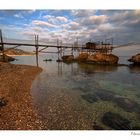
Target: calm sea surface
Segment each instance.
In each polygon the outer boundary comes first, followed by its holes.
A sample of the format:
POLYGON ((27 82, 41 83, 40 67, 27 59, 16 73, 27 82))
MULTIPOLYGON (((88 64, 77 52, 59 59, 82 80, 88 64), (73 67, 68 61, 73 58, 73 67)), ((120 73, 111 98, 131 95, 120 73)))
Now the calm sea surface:
MULTIPOLYGON (((31 89, 31 94, 33 98, 33 102, 38 111, 38 117, 42 120, 44 125, 44 129, 56 130, 74 130, 72 129, 79 130, 107 129, 140 129, 140 67, 134 66, 107 66, 78 63, 73 63, 69 64, 63 63, 56 63, 56 55, 46 54, 40 54, 39 59, 39 66, 43 68, 43 71, 37 77, 33 83, 31 89), (50 58, 54 61, 48 62, 42 61, 47 58, 50 58)), ((12 63, 19 64, 36 65, 35 56, 24 56, 20 57, 16 57, 18 60, 12 63)), ((121 55, 119 63, 124 64, 129 64, 126 59, 130 58, 130 54, 125 56, 121 55)))

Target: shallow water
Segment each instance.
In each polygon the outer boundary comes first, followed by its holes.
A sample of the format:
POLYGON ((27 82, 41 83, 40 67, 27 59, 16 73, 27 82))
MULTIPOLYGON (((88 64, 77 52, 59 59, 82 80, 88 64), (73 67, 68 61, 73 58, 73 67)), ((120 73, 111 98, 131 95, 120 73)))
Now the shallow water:
MULTIPOLYGON (((125 129, 125 124, 129 122, 129 126, 126 127, 126 129, 135 129, 140 127, 140 67, 114 66, 104 66, 98 65, 71 63, 73 64, 57 63, 56 61, 48 62, 44 62, 45 56, 39 56, 39 66, 43 68, 43 72, 39 75, 33 83, 31 90, 31 94, 33 98, 33 102, 37 109, 39 118, 43 121, 44 127, 43 129, 64 130, 74 130, 80 130, 105 129, 125 129), (122 120, 116 120, 117 127, 115 123, 112 127, 110 124, 111 120, 106 119, 105 113, 110 112, 122 116, 120 117, 112 117, 113 119, 119 118, 122 120), (124 127, 121 127, 122 124, 124 127)), ((18 57, 19 61, 15 61, 14 63, 27 64, 32 65, 36 65, 32 55, 27 57, 18 57)), ((128 59, 125 57, 121 57, 122 63, 128 59)))

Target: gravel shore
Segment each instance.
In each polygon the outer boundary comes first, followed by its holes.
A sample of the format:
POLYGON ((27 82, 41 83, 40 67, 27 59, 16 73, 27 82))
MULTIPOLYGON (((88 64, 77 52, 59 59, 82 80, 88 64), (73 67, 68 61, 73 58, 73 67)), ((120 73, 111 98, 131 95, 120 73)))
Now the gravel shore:
POLYGON ((21 65, 17 65, 6 63, 0 62, 0 129, 3 130, 38 130, 42 129, 42 123, 38 120, 37 116, 36 111, 32 104, 32 98, 30 94, 30 89, 32 82, 35 78, 42 70, 42 69, 37 67, 31 66, 21 65))

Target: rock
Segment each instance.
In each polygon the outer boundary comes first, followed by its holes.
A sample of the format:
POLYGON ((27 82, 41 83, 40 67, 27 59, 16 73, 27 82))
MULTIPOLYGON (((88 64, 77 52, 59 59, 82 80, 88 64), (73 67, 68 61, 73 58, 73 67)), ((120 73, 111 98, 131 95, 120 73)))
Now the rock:
POLYGON ((35 54, 31 52, 27 52, 23 50, 19 49, 15 49, 11 48, 12 49, 7 48, 6 50, 5 48, 5 54, 8 55, 32 55, 35 54))
POLYGON ((46 60, 42 60, 45 61, 52 61, 52 59, 44 59, 46 60))
POLYGON ((78 61, 86 61, 88 57, 88 53, 84 52, 80 52, 78 57, 75 59, 78 61))
POLYGON ((134 63, 135 64, 140 65, 140 53, 138 54, 137 54, 133 56, 129 59, 127 60, 134 63))
POLYGON ((70 62, 74 61, 74 55, 66 55, 62 56, 63 63, 64 62, 70 62))
POLYGON ((93 103, 98 101, 98 97, 94 94, 87 94, 85 95, 80 96, 82 97, 82 98, 90 103, 93 103))
POLYGON ((0 97, 0 107, 6 106, 8 101, 8 99, 7 101, 4 97, 0 97))
POLYGON ((106 101, 111 101, 113 98, 115 94, 112 93, 106 90, 99 90, 96 92, 95 93, 101 100, 106 101))
POLYGON ((102 123, 105 125, 106 125, 111 128, 117 130, 130 130, 131 129, 129 123, 130 125, 130 121, 126 119, 119 115, 120 114, 110 112, 106 112, 101 119, 102 123))
MULTIPOLYGON (((5 62, 14 61, 16 59, 9 56, 5 55, 5 62)), ((4 56, 0 55, 0 62, 3 62, 3 57, 4 56)))
POLYGON ((119 59, 116 55, 111 54, 97 53, 95 54, 89 55, 87 59, 88 62, 91 62, 97 64, 117 64, 119 59))
POLYGON ((114 102, 120 107, 124 109, 125 111, 130 112, 138 112, 139 108, 139 105, 135 102, 127 98, 120 97, 116 97, 115 99, 114 97, 114 102))

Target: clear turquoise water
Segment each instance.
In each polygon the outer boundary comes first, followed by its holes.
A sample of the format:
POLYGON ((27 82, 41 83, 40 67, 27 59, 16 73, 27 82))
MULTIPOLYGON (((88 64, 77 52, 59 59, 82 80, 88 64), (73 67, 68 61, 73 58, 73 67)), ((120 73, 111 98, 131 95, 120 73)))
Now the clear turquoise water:
MULTIPOLYGON (((130 128, 136 127, 140 127, 140 111, 139 113, 140 105, 140 67, 114 66, 106 66, 86 64, 71 63, 73 64, 57 63, 56 61, 46 62, 42 61, 47 57, 42 54, 39 58, 39 66, 43 68, 43 72, 36 78, 32 85, 31 94, 33 98, 33 102, 38 111, 38 117, 43 121, 44 129, 59 130, 89 130, 96 129, 95 124, 105 129, 114 129, 109 126, 104 124, 101 120, 106 112, 112 112, 117 114, 130 121, 130 128), (119 100, 123 98, 125 100, 119 100), (95 101, 96 97, 98 99, 95 101), (90 99, 93 98, 93 100, 90 99)), ((34 56, 29 56, 27 57, 17 57, 19 60, 12 63, 28 64, 31 65, 35 65, 34 56)), ((127 63, 127 57, 121 57, 121 63, 127 63)))

